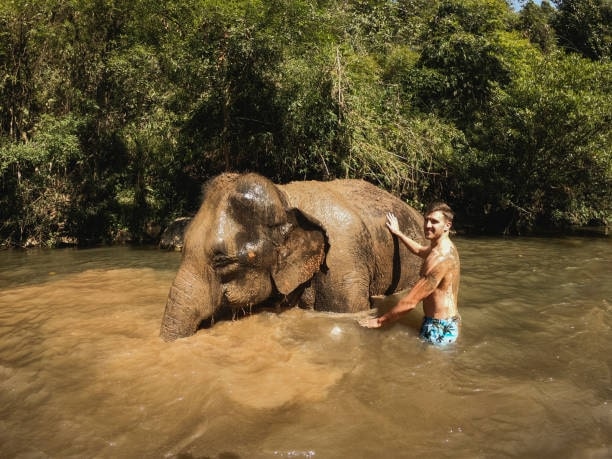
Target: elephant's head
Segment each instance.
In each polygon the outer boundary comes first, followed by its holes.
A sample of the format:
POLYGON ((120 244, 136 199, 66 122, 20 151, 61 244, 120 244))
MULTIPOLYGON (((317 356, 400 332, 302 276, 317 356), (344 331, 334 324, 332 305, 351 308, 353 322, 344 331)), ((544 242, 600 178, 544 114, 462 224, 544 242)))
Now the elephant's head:
POLYGON ((310 279, 320 268, 325 256, 326 242, 324 231, 296 209, 287 209, 285 197, 272 182, 258 175, 224 174, 214 179, 206 186, 202 205, 186 231, 181 265, 169 293, 161 327, 161 336, 166 342, 194 334, 202 321, 211 318, 221 308, 250 308, 276 296, 280 298, 288 295, 310 279))

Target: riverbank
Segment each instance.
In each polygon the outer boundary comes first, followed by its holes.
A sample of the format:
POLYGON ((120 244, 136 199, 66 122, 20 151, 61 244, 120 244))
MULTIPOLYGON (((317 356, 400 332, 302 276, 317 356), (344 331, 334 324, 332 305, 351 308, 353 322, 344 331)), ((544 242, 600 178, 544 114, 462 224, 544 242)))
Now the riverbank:
MULTIPOLYGON (((0 246, 0 250, 23 250, 43 248, 54 249, 107 247, 118 246, 149 247, 154 247, 164 250, 181 251, 183 244, 183 233, 190 219, 186 217, 176 220, 161 232, 157 238, 148 238, 135 241, 127 231, 121 232, 119 236, 109 241, 80 241, 74 237, 59 238, 54 244, 44 244, 30 238, 25 245, 5 243, 0 246)), ((471 227, 460 227, 454 231, 454 235, 468 238, 489 237, 517 238, 528 237, 544 238, 549 237, 557 238, 561 237, 606 238, 610 237, 611 231, 610 226, 577 226, 563 229, 537 229, 531 232, 519 235, 513 234, 507 234, 479 231, 471 227)))

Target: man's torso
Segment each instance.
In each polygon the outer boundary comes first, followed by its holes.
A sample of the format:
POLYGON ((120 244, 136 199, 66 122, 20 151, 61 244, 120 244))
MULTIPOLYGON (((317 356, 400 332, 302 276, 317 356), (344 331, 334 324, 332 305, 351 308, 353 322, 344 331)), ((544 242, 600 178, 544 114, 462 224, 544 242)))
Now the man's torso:
POLYGON ((458 253, 454 245, 450 240, 445 240, 440 246, 433 249, 424 261, 421 270, 421 275, 425 277, 432 276, 442 276, 433 293, 423 300, 423 306, 424 314, 428 317, 439 319, 448 319, 458 315, 457 301, 460 276, 460 265, 458 253))

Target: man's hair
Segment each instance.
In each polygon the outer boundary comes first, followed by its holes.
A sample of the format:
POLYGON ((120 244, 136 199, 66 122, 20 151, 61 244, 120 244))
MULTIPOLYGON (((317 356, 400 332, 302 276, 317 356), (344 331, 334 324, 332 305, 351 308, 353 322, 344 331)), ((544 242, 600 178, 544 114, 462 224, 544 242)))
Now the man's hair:
POLYGON ((450 207, 445 203, 440 201, 436 201, 429 204, 426 208, 425 215, 429 215, 431 213, 436 211, 440 211, 448 221, 452 223, 454 219, 454 213, 450 207))

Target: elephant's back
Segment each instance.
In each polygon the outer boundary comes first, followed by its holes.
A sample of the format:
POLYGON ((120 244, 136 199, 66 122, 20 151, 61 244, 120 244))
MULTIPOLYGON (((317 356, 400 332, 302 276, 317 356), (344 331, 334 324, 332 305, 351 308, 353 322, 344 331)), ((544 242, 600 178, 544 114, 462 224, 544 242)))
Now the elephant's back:
POLYGON ((289 206, 298 208, 320 221, 323 227, 326 223, 335 220, 346 221, 350 218, 356 218, 372 231, 378 228, 383 228, 385 236, 389 233, 385 225, 387 212, 394 212, 398 218, 403 232, 421 243, 425 242, 423 235, 423 217, 419 212, 390 193, 366 181, 357 179, 339 179, 328 182, 310 181, 299 181, 280 186, 287 196, 289 206))
POLYGON ((422 244, 427 244, 423 234, 424 221, 422 215, 402 200, 388 192, 364 180, 347 179, 330 182, 335 192, 343 195, 349 204, 360 216, 370 235, 374 256, 372 262, 373 273, 372 284, 372 295, 383 294, 387 295, 411 287, 416 283, 422 260, 410 252, 404 244, 399 243, 398 239, 392 236, 386 225, 388 212, 393 212, 398 219, 400 227, 403 233, 422 244))
MULTIPOLYGON (((366 229, 368 222, 363 220, 365 208, 362 204, 354 202, 355 194, 359 192, 359 186, 363 187, 367 182, 352 180, 336 180, 331 182, 309 181, 296 181, 279 187, 285 194, 288 206, 299 209, 304 215, 324 229, 330 242, 334 242, 344 239, 348 234, 353 238, 366 229)), ((366 199, 370 198, 361 193, 361 198, 366 199)), ((368 215, 366 220, 371 220, 368 215)))
MULTIPOLYGON (((421 260, 410 254, 402 244, 398 245, 386 226, 386 214, 391 211, 397 216, 403 233, 424 244, 423 229, 423 218, 416 210, 393 195, 364 180, 352 179, 339 179, 330 182, 307 181, 293 182, 280 187, 287 197, 288 205, 299 209, 326 230, 331 245, 330 254, 333 258, 334 246, 350 251, 356 255, 365 265, 363 269, 369 272, 372 295, 394 292, 407 288, 415 282, 421 260)), ((341 254, 338 258, 345 259, 345 255, 341 254)))
POLYGON ((331 189, 336 193, 344 196, 349 205, 354 208, 356 212, 360 214, 365 224, 369 226, 380 226, 381 220, 386 231, 386 214, 393 211, 403 223, 402 229, 405 233, 417 240, 424 241, 422 234, 422 225, 423 219, 420 213, 413 208, 390 193, 364 180, 350 179, 340 179, 329 182, 331 189))
POLYGON ((342 180, 338 179, 329 182, 313 181, 297 181, 278 187, 285 192, 289 206, 297 208, 322 225, 328 232, 333 229, 328 227, 333 224, 343 226, 353 224, 364 224, 368 226, 376 221, 379 213, 373 208, 375 204, 384 205, 391 195, 363 180, 347 179, 342 180))

